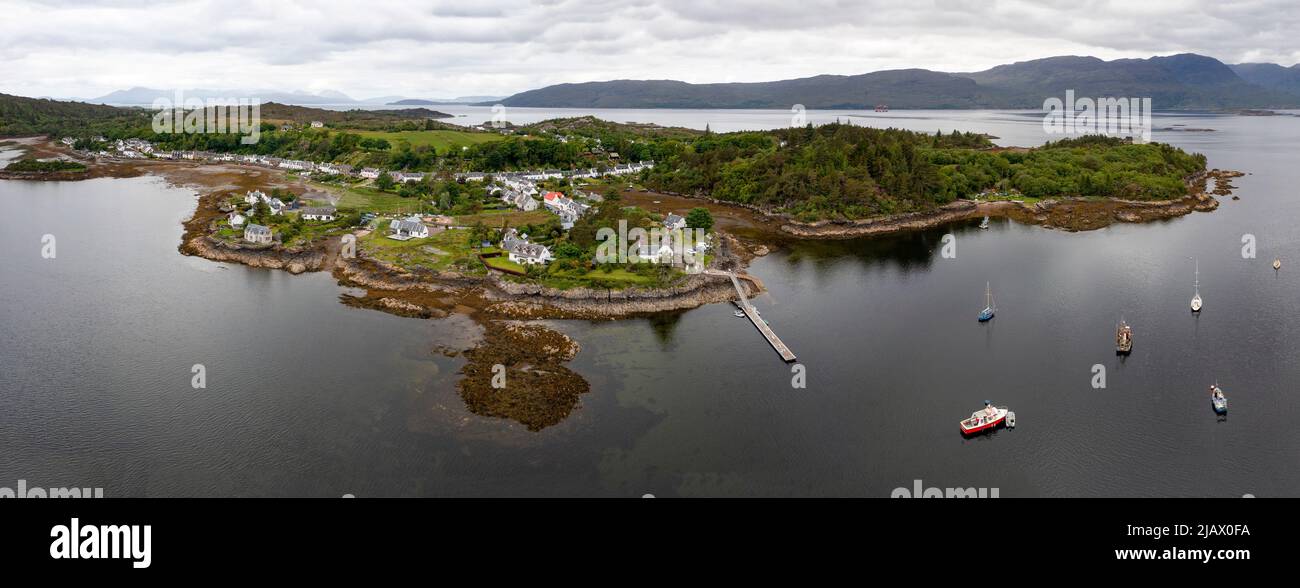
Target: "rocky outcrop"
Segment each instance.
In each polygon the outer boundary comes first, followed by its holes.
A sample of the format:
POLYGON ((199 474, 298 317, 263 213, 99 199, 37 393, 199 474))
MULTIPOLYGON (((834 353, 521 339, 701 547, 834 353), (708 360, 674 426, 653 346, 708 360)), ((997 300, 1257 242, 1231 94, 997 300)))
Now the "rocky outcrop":
MULTIPOLYGON (((687 277, 681 284, 668 288, 609 290, 582 288, 558 290, 531 285, 501 281, 489 293, 494 302, 485 309, 492 315, 519 319, 550 318, 605 319, 667 311, 690 309, 707 304, 730 301, 738 297, 730 279, 720 276, 699 274, 687 277)), ((741 281, 748 295, 757 294, 757 288, 749 281, 741 281)))
POLYGON ((209 236, 193 238, 187 245, 186 252, 215 261, 237 263, 255 267, 284 270, 294 274, 318 271, 326 268, 327 253, 323 248, 298 249, 275 246, 260 246, 229 243, 209 236))
POLYGON ((922 229, 970 217, 978 212, 978 204, 972 201, 961 200, 938 207, 934 210, 858 220, 829 220, 806 223, 789 220, 781 225, 782 231, 802 238, 843 239, 890 233, 905 230, 922 229))

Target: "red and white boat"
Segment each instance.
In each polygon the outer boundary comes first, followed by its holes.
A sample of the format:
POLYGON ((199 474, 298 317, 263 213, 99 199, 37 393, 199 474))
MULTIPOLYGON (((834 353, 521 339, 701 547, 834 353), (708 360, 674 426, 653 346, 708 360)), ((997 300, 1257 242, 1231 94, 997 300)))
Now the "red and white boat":
POLYGON ((984 431, 993 429, 1004 424, 1009 410, 1004 407, 994 407, 986 400, 984 408, 973 413, 971 417, 960 422, 962 433, 966 435, 973 435, 984 431))

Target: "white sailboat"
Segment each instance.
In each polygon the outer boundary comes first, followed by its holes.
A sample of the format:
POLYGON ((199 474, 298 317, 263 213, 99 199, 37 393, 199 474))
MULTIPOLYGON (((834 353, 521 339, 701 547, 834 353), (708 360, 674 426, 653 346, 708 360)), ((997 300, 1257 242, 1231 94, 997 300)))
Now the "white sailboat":
POLYGON ((1199 261, 1197 258, 1196 263, 1196 269, 1194 287, 1194 295, 1190 303, 1191 312, 1200 312, 1202 308, 1203 302, 1199 292, 1199 261))
POLYGON ((996 312, 996 306, 991 295, 991 284, 986 282, 986 308, 982 311, 980 313, 978 317, 979 322, 988 322, 993 318, 996 312))

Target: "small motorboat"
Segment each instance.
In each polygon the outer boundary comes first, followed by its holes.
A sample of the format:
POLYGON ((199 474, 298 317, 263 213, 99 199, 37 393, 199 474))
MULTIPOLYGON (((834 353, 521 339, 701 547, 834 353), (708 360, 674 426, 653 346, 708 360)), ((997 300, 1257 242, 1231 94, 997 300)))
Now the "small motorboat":
POLYGON ((1132 329, 1122 318, 1116 332, 1116 354, 1126 355, 1130 353, 1133 345, 1132 334, 1132 329))
POLYGON ((747 316, 746 315, 743 311, 739 310, 735 310, 733 315, 739 318, 743 318, 747 316))
POLYGON ((1273 269, 1278 270, 1280 270, 1281 264, 1280 258, 1275 258, 1275 259, 1272 264, 1273 269))
POLYGON ((990 226, 990 216, 985 216, 980 224, 978 228, 981 229, 988 229, 990 226))
POLYGON ((971 417, 960 422, 961 431, 965 435, 974 435, 997 427, 1004 424, 1009 411, 1002 407, 993 407, 989 401, 985 401, 985 405, 983 409, 973 412, 971 417))
POLYGON ((1015 428, 1016 424, 1016 416, 1014 411, 1008 411, 1006 418, 1006 426, 1009 428, 1015 428))
POLYGON ((1210 386, 1212 405, 1215 413, 1221 415, 1227 414, 1228 408, 1228 402, 1222 390, 1217 384, 1210 386))

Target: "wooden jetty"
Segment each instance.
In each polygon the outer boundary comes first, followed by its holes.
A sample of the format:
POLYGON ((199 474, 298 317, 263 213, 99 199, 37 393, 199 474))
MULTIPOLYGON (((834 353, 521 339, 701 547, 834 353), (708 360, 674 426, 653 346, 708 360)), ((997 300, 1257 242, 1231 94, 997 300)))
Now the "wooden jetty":
POLYGON ((796 358, 795 354, 783 343, 771 328, 758 314, 757 310, 749 301, 744 288, 735 273, 716 271, 714 275, 725 275, 730 278, 739 296, 739 306, 745 315, 777 352, 785 362, 794 362, 796 358))

